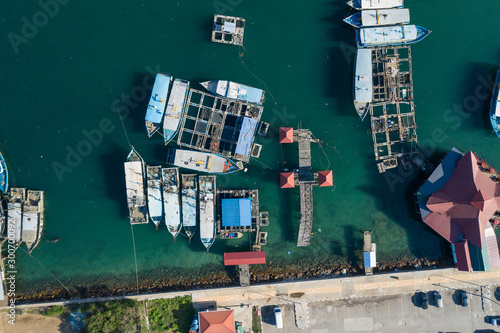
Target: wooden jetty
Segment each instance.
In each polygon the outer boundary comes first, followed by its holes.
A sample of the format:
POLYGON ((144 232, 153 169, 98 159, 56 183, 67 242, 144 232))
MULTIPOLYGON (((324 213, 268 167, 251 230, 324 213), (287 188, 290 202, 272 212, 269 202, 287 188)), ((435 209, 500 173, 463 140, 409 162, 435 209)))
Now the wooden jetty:
MULTIPOLYGON (((282 179, 285 174, 286 182, 281 184, 281 188, 295 187, 295 183, 299 184, 300 194, 300 207, 301 215, 297 246, 309 246, 312 231, 313 213, 313 186, 332 186, 333 182, 329 185, 325 182, 321 183, 319 180, 319 173, 312 172, 311 161, 311 150, 310 146, 311 142, 318 143, 317 139, 313 138, 311 130, 305 129, 300 129, 294 130, 290 128, 280 128, 280 143, 286 143, 297 142, 299 151, 299 169, 292 172, 282 173, 282 179), (292 131, 293 135, 289 136, 292 131)), ((331 178, 331 170, 329 174, 331 178)))
POLYGON ((376 267, 376 244, 372 242, 372 232, 370 231, 365 231, 364 234, 364 245, 363 249, 364 253, 364 264, 365 274, 368 275, 372 275, 373 273, 373 268, 376 267))
POLYGON ((214 153, 237 160, 248 162, 252 154, 259 155, 261 146, 253 143, 257 129, 255 128, 253 133, 242 133, 241 129, 244 122, 251 122, 255 123, 259 122, 263 111, 263 107, 259 105, 234 100, 223 97, 217 96, 194 89, 190 89, 185 107, 185 111, 181 121, 177 141, 177 145, 205 152, 214 153), (250 141, 251 148, 246 155, 236 153, 237 147, 243 141, 247 142, 250 141), (249 135, 253 135, 249 140, 245 137, 249 135), (239 138, 243 136, 245 140, 239 138))
POLYGON ((416 150, 417 136, 416 132, 415 109, 413 98, 411 46, 392 46, 390 47, 382 47, 374 49, 372 53, 373 61, 373 101, 369 108, 371 119, 371 131, 373 140, 375 157, 379 172, 384 172, 388 169, 397 167, 399 159, 408 159, 416 150))
POLYGON ((211 42, 213 42, 234 45, 243 45, 243 41, 245 24, 245 19, 238 17, 219 15, 214 15, 214 19, 211 42))

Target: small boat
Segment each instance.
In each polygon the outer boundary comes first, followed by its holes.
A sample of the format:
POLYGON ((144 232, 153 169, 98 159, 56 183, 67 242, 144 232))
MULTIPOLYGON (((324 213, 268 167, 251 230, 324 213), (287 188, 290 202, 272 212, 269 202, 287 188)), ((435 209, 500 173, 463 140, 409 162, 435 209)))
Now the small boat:
POLYGON ((8 190, 8 172, 5 161, 1 153, 0 154, 0 191, 5 194, 8 190))
POLYGON ((177 132, 179 127, 180 121, 184 113, 184 108, 189 88, 189 81, 179 79, 175 79, 172 88, 166 109, 163 121, 163 133, 165 144, 168 144, 173 138, 177 132))
POLYGON ((148 137, 150 137, 159 130, 164 115, 170 84, 172 80, 172 76, 166 75, 161 73, 157 73, 151 96, 147 110, 145 118, 146 125, 148 137))
POLYGON ((181 208, 180 193, 179 168, 162 168, 162 178, 163 200, 165 220, 165 223, 169 232, 171 233, 175 240, 181 229, 182 225, 181 214, 180 212, 181 208))
POLYGON ((168 149, 166 163, 180 167, 201 172, 226 174, 241 170, 235 162, 228 158, 217 154, 189 150, 177 149, 168 149))
POLYGON ((5 212, 3 206, 3 200, 0 199, 0 238, 3 237, 3 234, 5 230, 6 222, 6 217, 5 212))
POLYGON ((350 0, 346 3, 352 7, 359 10, 373 9, 394 8, 400 8, 404 7, 404 0, 350 0))
POLYGON ((144 181, 145 180, 144 173, 144 162, 142 158, 133 147, 127 158, 127 160, 124 164, 126 183, 127 203, 128 203, 130 222, 132 224, 141 224, 148 223, 148 214, 146 205, 144 181))
POLYGON ((241 238, 243 235, 243 233, 239 232, 224 232, 219 235, 220 238, 228 239, 235 238, 233 239, 241 238))
POLYGON ((392 9, 370 10, 363 10, 352 15, 344 19, 344 23, 345 22, 351 25, 356 28, 370 27, 375 26, 398 25, 405 24, 409 24, 410 20, 410 14, 409 9, 402 8, 404 9, 392 9))
POLYGON ((146 166, 147 182, 147 199, 149 216, 155 225, 156 229, 158 229, 159 224, 162 219, 163 215, 163 207, 161 186, 162 174, 161 166, 146 166))
POLYGON ((357 49, 354 73, 354 88, 353 86, 354 103, 355 109, 359 117, 363 120, 368 112, 373 99, 373 82, 372 71, 373 73, 372 64, 372 49, 357 49))
POLYGON ((493 94, 491 102, 490 115, 490 120, 494 131, 496 135, 500 138, 500 67, 497 73, 497 75, 496 82, 494 87, 493 94))
POLYGON ((17 249, 22 240, 22 206, 26 196, 26 188, 11 188, 10 191, 8 204, 7 221, 8 226, 14 225, 14 247, 17 249))
POLYGON ((200 216, 200 237, 203 244, 206 247, 207 253, 214 242, 215 238, 215 202, 216 180, 216 176, 199 176, 199 194, 200 216))
POLYGON ((208 81, 200 83, 205 89, 214 94, 224 97, 261 105, 264 103, 265 97, 265 92, 260 89, 248 86, 230 81, 220 80, 213 81, 208 81))
POLYGON ((425 38, 430 32, 430 31, 419 26, 411 25, 404 25, 400 26, 392 26, 378 27, 362 28, 355 31, 357 46, 360 48, 373 47, 388 46, 405 45, 415 43, 425 38))
POLYGON ((40 240, 43 228, 44 214, 44 191, 36 191, 28 190, 26 199, 23 205, 22 212, 23 210, 22 219, 22 240, 27 246, 29 255, 36 246, 37 246, 40 240))
POLYGON ((188 237, 190 242, 197 229, 197 204, 197 174, 182 174, 182 221, 185 232, 188 237))

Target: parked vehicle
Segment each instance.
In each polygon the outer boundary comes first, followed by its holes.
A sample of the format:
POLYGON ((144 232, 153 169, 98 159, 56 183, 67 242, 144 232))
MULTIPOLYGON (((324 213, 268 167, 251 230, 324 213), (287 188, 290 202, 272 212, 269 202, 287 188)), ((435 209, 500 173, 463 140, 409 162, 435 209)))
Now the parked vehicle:
POLYGON ((491 320, 491 324, 494 326, 500 326, 500 318, 496 317, 498 318, 492 318, 491 320))
POLYGON ((443 303, 441 295, 439 292, 435 291, 434 294, 435 304, 438 308, 442 308, 443 307, 443 303))
POLYGON ((277 328, 283 328, 283 324, 281 308, 279 307, 275 307, 274 309, 274 313, 276 325, 277 328))
POLYGON ((463 307, 467 307, 468 305, 468 295, 466 291, 461 291, 461 303, 463 307))
POLYGON ((428 300, 427 293, 423 292, 422 292, 420 296, 421 298, 421 305, 423 309, 427 309, 428 307, 428 300))

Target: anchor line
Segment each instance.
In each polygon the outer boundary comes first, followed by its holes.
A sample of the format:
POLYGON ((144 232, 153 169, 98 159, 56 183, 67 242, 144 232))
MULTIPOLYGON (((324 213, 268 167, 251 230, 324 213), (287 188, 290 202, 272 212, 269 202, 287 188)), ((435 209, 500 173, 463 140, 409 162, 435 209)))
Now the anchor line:
MULTIPOLYGON (((118 113, 123 129, 126 137, 126 139, 129 145, 130 146, 132 147, 131 143, 129 139, 127 131, 122 117, 121 112, 119 112, 113 104, 113 107, 114 111, 118 113)), ((113 97, 113 100, 116 100, 115 96, 113 92, 109 83, 108 81, 108 87, 113 97)))

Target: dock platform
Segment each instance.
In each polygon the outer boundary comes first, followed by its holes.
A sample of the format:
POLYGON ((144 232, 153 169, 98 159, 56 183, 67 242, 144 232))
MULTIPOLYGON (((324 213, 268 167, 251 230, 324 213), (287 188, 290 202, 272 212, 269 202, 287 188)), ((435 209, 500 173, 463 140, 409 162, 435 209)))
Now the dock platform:
POLYGON ((214 15, 214 19, 211 42, 242 46, 243 42, 245 23, 245 19, 238 17, 219 15, 214 15))
POLYGON ((250 276, 249 265, 247 264, 243 264, 245 265, 240 265, 238 266, 239 270, 239 276, 240 286, 244 287, 245 286, 249 286, 250 284, 250 276))
POLYGON ((364 264, 365 274, 368 275, 372 275, 373 273, 373 268, 376 267, 376 244, 372 242, 372 232, 370 231, 365 231, 364 234, 364 244, 363 248, 364 254, 364 264))
POLYGON ((216 197, 217 206, 216 211, 216 220, 217 232, 220 234, 224 233, 245 232, 257 232, 260 218, 259 203, 259 197, 258 190, 218 190, 216 197), (251 221, 250 225, 238 225, 224 226, 222 222, 222 205, 224 199, 251 199, 251 221))

